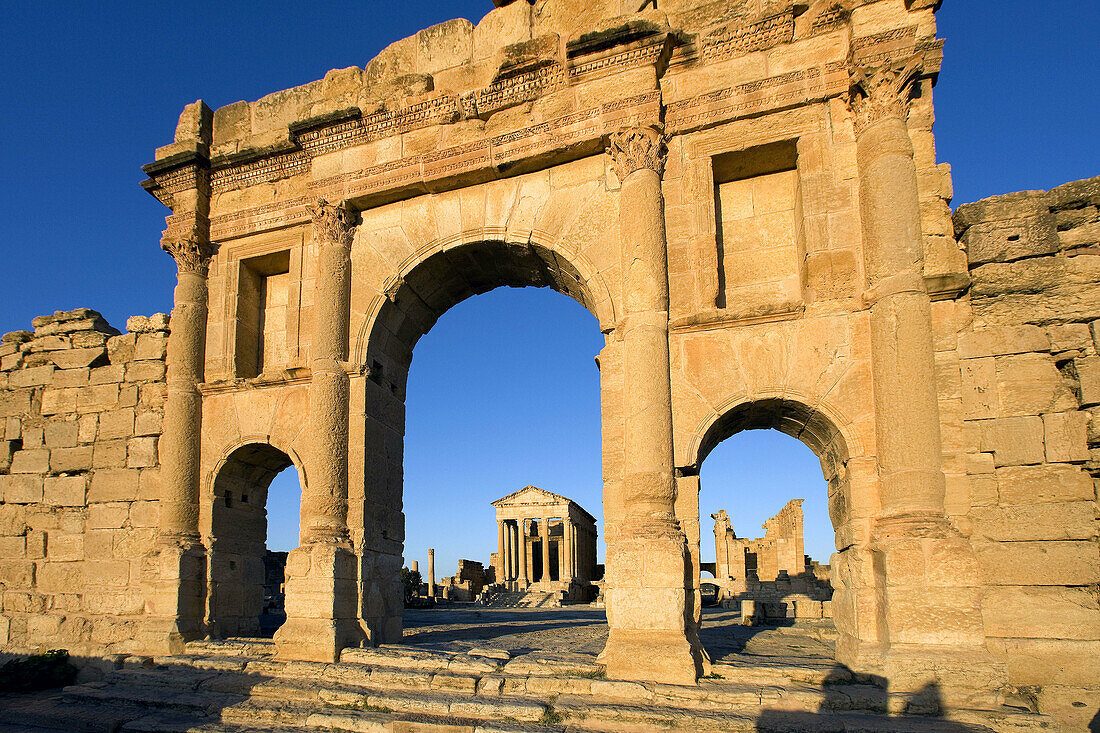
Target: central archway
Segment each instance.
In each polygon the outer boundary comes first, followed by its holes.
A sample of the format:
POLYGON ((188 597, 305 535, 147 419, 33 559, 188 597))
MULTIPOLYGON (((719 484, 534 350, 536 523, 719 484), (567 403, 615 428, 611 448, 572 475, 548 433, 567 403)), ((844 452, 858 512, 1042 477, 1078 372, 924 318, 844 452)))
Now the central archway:
POLYGON ((396 578, 402 563, 404 537, 403 480, 404 403, 414 347, 448 309, 468 298, 501 287, 538 287, 552 289, 577 301, 595 317, 598 330, 609 330, 613 315, 608 290, 588 267, 574 265, 575 257, 566 257, 553 242, 539 243, 533 234, 521 243, 480 237, 481 232, 434 244, 427 255, 416 259, 386 288, 387 296, 376 306, 372 320, 364 323, 356 353, 364 367, 362 429, 364 452, 362 485, 353 480, 349 488, 349 507, 363 506, 363 515, 348 516, 353 539, 359 532, 368 550, 373 540, 378 550, 364 553, 364 584, 362 617, 372 638, 391 643, 401 637, 400 611, 391 600, 394 588, 386 585, 386 578, 396 578), (362 490, 361 504, 355 492, 362 490))

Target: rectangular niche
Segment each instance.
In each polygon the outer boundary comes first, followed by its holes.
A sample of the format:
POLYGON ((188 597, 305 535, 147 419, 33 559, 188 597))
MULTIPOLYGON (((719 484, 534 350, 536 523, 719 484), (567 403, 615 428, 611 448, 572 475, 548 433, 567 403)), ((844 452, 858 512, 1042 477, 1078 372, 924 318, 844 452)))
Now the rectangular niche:
POLYGON ((284 368, 288 362, 287 345, 287 316, 290 279, 289 269, 290 261, 289 250, 241 260, 239 266, 236 324, 235 371, 237 377, 249 378, 284 368))
POLYGON ((714 180, 716 237, 719 273, 718 307, 735 309, 745 316, 766 315, 797 310, 802 305, 802 289, 800 269, 804 248, 801 242, 801 211, 796 144, 792 139, 714 156, 712 160, 714 180))

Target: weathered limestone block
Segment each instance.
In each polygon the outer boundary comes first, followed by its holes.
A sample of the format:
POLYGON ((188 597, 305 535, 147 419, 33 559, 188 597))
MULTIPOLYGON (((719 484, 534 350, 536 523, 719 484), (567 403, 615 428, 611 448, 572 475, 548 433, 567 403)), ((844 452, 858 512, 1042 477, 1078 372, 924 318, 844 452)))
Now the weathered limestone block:
POLYGON ((0 475, 0 496, 6 504, 31 504, 41 502, 43 495, 43 479, 42 475, 28 474, 26 475, 0 475))
POLYGON ((1097 597, 1084 588, 1017 586, 994 586, 986 590, 983 606, 983 615, 987 634, 992 637, 1095 640, 1100 616, 1100 608, 1097 597))
POLYGON ((92 468, 94 450, 92 445, 82 445, 70 448, 57 448, 50 451, 50 469, 52 473, 68 473, 76 471, 86 471, 92 468))
POLYGON ((1010 585, 1017 586, 1079 586, 1100 582, 1100 551, 1095 541, 1031 541, 1009 542, 976 542, 975 546, 982 572, 982 577, 986 586, 1010 585))
POLYGON ((975 535, 997 541, 1050 540, 1089 540, 1097 535, 1097 509, 1094 501, 1078 501, 1073 502, 1045 503, 987 507, 975 507, 968 513, 973 522, 975 535))
POLYGON ((1081 411, 1043 414, 1044 440, 1046 451, 1046 460, 1051 463, 1065 462, 1069 463, 1086 461, 1090 458, 1087 446, 1087 429, 1089 413, 1081 411))
POLYGON ((12 474, 43 474, 49 471, 50 451, 44 448, 38 449, 26 449, 15 452, 12 457, 10 470, 12 474))
POLYGON ((1039 354, 1023 354, 996 358, 996 364, 999 416, 1022 415, 1032 415, 1077 409, 1078 404, 1075 396, 1067 385, 1063 376, 1048 356, 1039 354))
MULTIPOLYGON (((93 472, 88 491, 88 504, 107 502, 124 502, 136 500, 138 496, 138 471, 131 469, 100 469, 93 472)), ((125 443, 122 450, 125 451, 125 443)))
POLYGON ((1100 405, 1100 356, 1074 359, 1078 377, 1081 399, 1081 404, 1085 406, 1100 405))
POLYGON ((85 491, 87 480, 86 475, 75 475, 71 476, 51 476, 44 479, 44 494, 43 499, 46 504, 54 506, 67 506, 80 507, 85 505, 85 491))
POLYGON ((1043 419, 1037 416, 1004 417, 980 421, 980 443, 982 452, 992 452, 996 466, 1038 464, 1045 460, 1045 452, 1043 442, 1043 419))

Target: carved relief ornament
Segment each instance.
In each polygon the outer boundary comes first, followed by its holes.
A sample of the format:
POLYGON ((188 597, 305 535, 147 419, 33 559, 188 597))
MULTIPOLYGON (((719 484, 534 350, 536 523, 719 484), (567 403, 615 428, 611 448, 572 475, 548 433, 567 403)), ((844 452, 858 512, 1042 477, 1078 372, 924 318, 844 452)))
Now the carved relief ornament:
POLYGON ((620 181, 624 181, 631 173, 641 169, 650 169, 661 175, 663 171, 667 150, 663 134, 657 129, 650 127, 633 127, 611 134, 608 150, 616 173, 620 181))
POLYGON ((179 273, 190 272, 206 274, 211 260, 217 250, 217 246, 205 240, 194 235, 189 235, 184 237, 176 237, 164 236, 161 241, 161 248, 175 259, 179 273))
POLYGON ((354 233, 353 229, 356 223, 356 215, 343 204, 331 204, 322 198, 318 198, 316 204, 310 207, 309 211, 312 221, 314 241, 319 244, 331 244, 350 249, 354 233))
POLYGON ((849 107, 857 133, 883 119, 893 117, 904 121, 907 117, 914 82, 922 71, 923 57, 918 54, 901 60, 888 60, 878 65, 872 66, 851 62, 850 69, 849 107))

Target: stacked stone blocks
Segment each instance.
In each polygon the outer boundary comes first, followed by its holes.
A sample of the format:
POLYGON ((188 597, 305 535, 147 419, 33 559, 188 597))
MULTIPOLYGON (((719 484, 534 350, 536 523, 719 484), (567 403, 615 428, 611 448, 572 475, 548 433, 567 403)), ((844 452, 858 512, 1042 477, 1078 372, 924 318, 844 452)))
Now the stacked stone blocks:
POLYGON ((0 344, 3 432, 0 444, 0 569, 0 637, 8 649, 30 650, 65 646, 75 655, 130 650, 136 630, 135 619, 144 613, 143 565, 157 533, 158 447, 164 398, 165 350, 169 322, 164 315, 128 319, 129 333, 119 334, 95 311, 83 308, 33 319, 34 330, 5 333, 0 344))

